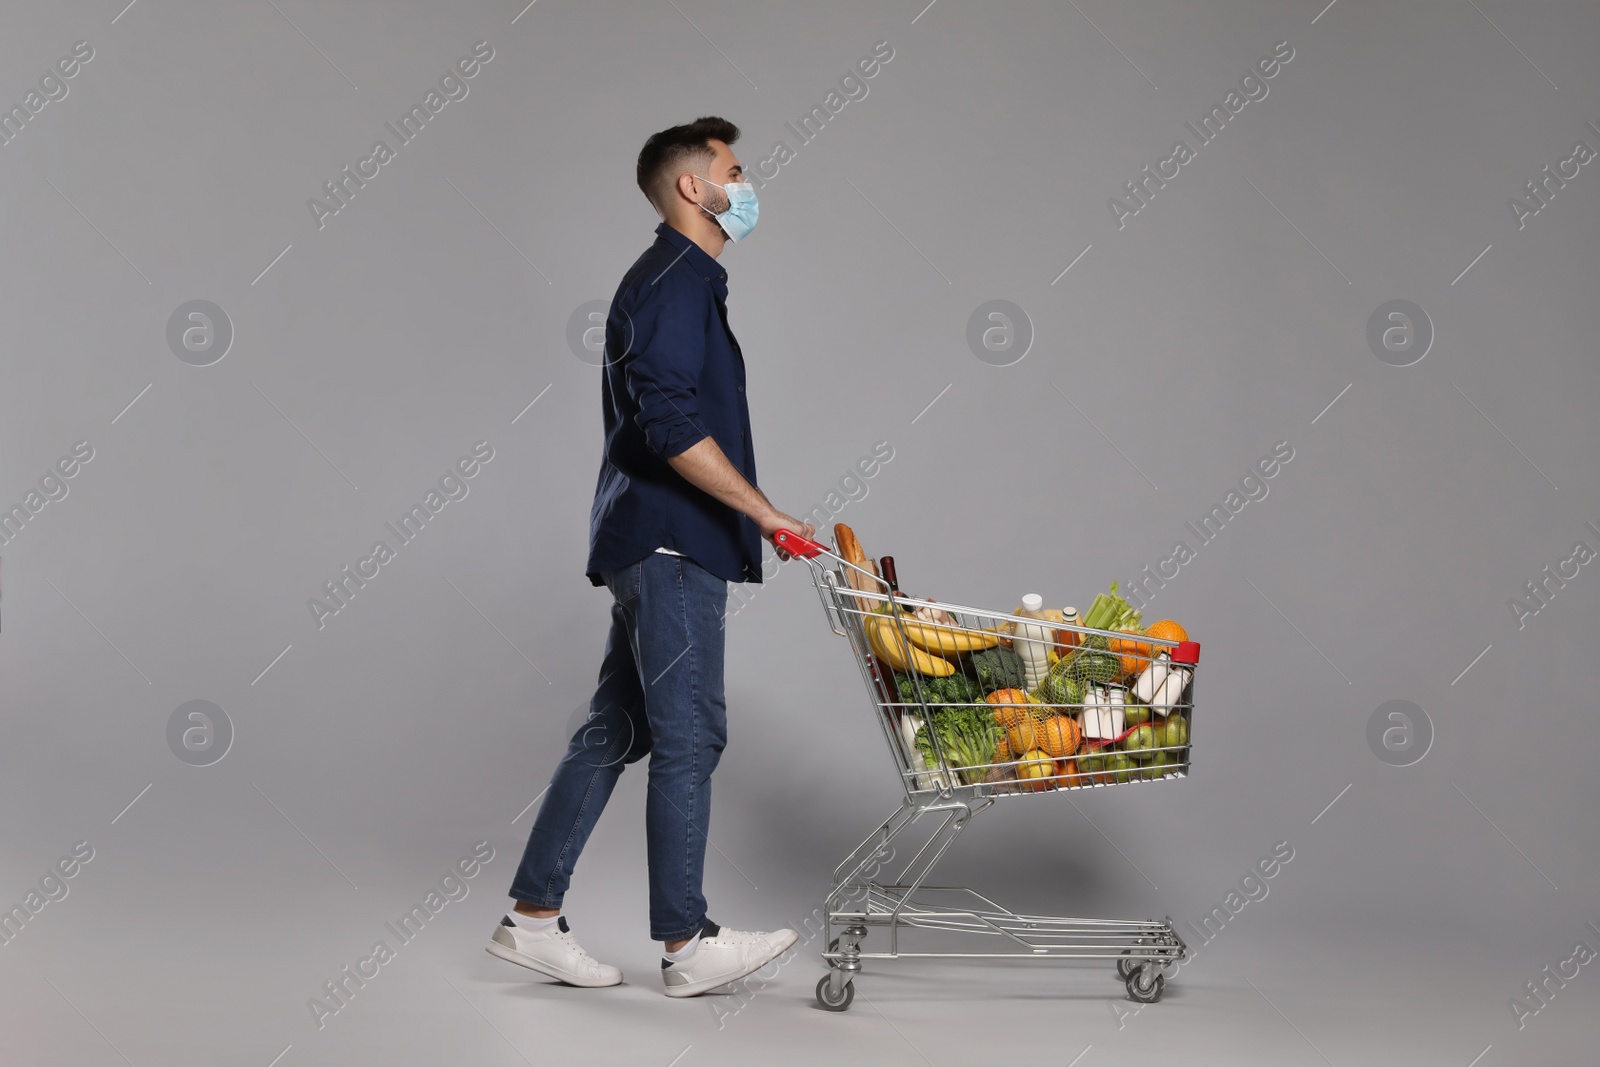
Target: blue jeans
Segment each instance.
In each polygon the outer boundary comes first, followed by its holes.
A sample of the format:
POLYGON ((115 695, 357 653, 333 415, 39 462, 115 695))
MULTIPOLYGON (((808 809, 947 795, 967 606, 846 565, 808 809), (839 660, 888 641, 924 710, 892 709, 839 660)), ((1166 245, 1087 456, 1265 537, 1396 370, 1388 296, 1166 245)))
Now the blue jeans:
POLYGON ((686 558, 653 552, 640 561, 601 576, 614 597, 611 628, 589 716, 572 736, 540 806, 509 895, 534 906, 559 908, 579 856, 625 766, 650 753, 646 813, 651 938, 663 941, 685 939, 697 932, 707 912, 701 885, 711 799, 711 776, 727 740, 723 671, 727 583, 686 558))

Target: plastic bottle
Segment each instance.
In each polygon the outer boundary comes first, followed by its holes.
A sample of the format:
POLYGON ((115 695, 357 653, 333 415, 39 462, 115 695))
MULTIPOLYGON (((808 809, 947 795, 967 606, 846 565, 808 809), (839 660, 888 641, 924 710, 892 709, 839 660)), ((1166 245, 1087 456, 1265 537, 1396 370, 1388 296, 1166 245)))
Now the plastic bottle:
MULTIPOLYGON (((1061 628, 1056 630, 1055 643, 1055 651, 1058 656, 1063 657, 1070 655, 1079 644, 1082 635, 1072 630, 1061 628)), ((1059 614, 1059 621, 1071 625, 1083 625, 1076 607, 1068 606, 1051 613, 1052 617, 1059 614)))
MULTIPOLYGON (((1013 635, 1013 649, 1021 660, 1024 668, 1025 689, 1034 690, 1049 672, 1048 652, 1057 635, 1053 627, 1029 625, 1018 622, 1013 635)), ((1031 593, 1024 596, 1015 615, 1044 620, 1043 598, 1040 594, 1031 593)))
POLYGON ((1164 716, 1177 709, 1183 693, 1191 675, 1192 667, 1186 664, 1178 663, 1171 665, 1152 701, 1152 707, 1160 714, 1164 716))
POLYGON ((1170 670, 1168 653, 1163 649, 1153 659, 1136 680, 1133 687, 1133 695, 1139 703, 1150 704, 1156 703, 1156 695, 1161 688, 1170 670))
POLYGON ((1126 698, 1123 690, 1093 686, 1085 693, 1082 723, 1084 736, 1091 739, 1108 741, 1121 735, 1126 728, 1125 713, 1126 698))

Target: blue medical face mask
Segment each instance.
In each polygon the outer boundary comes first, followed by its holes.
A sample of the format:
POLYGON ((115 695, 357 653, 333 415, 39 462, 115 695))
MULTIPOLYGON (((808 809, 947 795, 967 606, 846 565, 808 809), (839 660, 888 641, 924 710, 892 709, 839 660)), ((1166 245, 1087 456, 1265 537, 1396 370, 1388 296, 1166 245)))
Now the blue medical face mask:
POLYGON ((732 183, 721 185, 701 176, 695 175, 699 179, 724 190, 729 202, 728 208, 720 213, 711 212, 703 205, 699 205, 718 222, 729 238, 736 243, 751 232, 755 228, 758 218, 759 206, 753 185, 749 183, 732 183))

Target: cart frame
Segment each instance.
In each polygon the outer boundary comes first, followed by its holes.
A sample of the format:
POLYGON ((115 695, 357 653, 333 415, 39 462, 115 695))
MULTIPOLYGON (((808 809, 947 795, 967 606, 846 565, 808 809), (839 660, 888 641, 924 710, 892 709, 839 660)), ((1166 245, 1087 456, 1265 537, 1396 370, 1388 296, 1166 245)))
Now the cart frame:
MULTIPOLYGON (((892 667, 881 664, 863 630, 864 602, 888 600, 892 593, 875 573, 854 565, 825 546, 786 530, 773 536, 776 547, 807 562, 831 630, 850 641, 904 789, 903 803, 837 865, 823 906, 825 947, 821 955, 829 970, 817 984, 816 999, 824 1010, 846 1011, 854 997, 854 983, 866 959, 930 958, 1041 959, 1112 959, 1131 999, 1146 1004, 1161 999, 1167 970, 1186 961, 1189 951, 1170 920, 1130 920, 1039 915, 1011 911, 970 887, 926 884, 931 872, 973 818, 1003 796, 1040 794, 1002 791, 992 782, 965 783, 958 773, 931 775, 919 769, 894 719, 898 713, 917 706, 893 693, 892 667), (995 951, 902 951, 899 937, 904 929, 996 937, 995 951), (929 837, 888 881, 877 878, 886 852, 892 857, 894 842, 924 820, 934 825, 929 837), (887 927, 887 948, 868 952, 862 945, 872 927, 887 927)), ((932 605, 996 624, 1038 622, 1007 614, 892 595, 904 606, 932 605)), ((1191 651, 1183 710, 1191 712, 1199 646, 1191 651)), ((1096 788, 1110 783, 1086 775, 1058 789, 1096 788)), ((1189 763, 1185 744, 1182 765, 1162 777, 1184 777, 1189 763)), ((1091 634, 1107 632, 1052 623, 1051 627, 1091 634)), ((1151 640, 1165 650, 1180 642, 1151 640)))

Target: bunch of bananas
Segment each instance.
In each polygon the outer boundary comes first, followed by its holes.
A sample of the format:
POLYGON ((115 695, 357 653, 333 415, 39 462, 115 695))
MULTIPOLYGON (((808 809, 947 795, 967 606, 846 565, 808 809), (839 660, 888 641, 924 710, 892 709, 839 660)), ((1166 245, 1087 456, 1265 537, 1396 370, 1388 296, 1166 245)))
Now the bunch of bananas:
POLYGON ((995 647, 1000 641, 1000 635, 986 631, 975 631, 945 624, 917 620, 896 609, 895 615, 873 614, 862 617, 866 635, 874 655, 897 671, 914 671, 934 677, 946 677, 955 673, 956 665, 945 657, 995 647))

